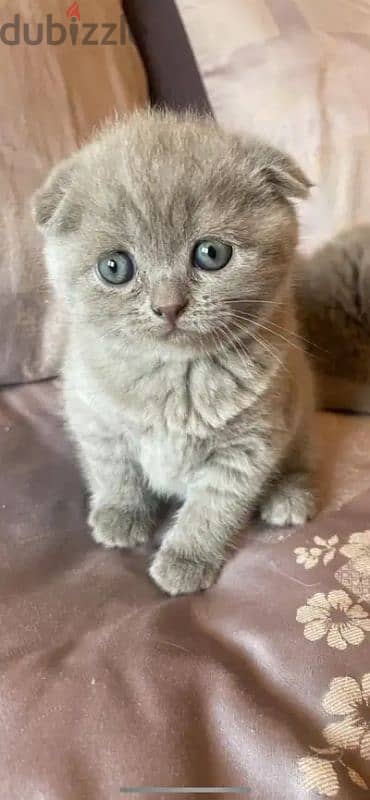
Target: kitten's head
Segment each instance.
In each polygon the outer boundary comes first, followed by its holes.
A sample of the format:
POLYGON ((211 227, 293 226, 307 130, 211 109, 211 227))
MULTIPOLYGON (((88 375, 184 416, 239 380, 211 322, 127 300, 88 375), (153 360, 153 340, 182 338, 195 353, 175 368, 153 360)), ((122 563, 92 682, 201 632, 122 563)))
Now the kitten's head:
POLYGON ((297 221, 291 198, 305 197, 310 185, 298 166, 289 157, 265 144, 225 133, 210 119, 146 110, 108 127, 83 149, 56 168, 34 198, 34 216, 46 239, 46 260, 55 289, 65 298, 70 314, 88 330, 92 347, 97 341, 120 348, 138 341, 165 352, 210 349, 248 327, 273 302, 286 284, 297 239, 297 221))

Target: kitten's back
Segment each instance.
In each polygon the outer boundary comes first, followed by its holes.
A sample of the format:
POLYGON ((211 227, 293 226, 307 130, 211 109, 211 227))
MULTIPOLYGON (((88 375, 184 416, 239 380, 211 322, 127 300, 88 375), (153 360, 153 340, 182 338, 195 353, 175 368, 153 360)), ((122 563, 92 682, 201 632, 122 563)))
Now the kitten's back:
POLYGON ((308 348, 317 377, 320 407, 365 412, 370 412, 370 226, 362 225, 341 233, 332 241, 322 247, 309 259, 302 259, 298 265, 297 284, 297 295, 302 335, 309 340, 308 348))

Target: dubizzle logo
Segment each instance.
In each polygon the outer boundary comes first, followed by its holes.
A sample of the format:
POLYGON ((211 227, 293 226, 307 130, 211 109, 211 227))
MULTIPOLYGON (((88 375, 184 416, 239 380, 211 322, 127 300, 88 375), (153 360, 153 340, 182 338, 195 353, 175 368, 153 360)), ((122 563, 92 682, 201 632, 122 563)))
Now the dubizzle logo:
POLYGON ((32 46, 43 44, 51 46, 56 46, 65 44, 93 46, 104 46, 108 45, 123 46, 130 40, 130 35, 124 14, 119 15, 115 22, 90 23, 83 19, 78 1, 74 0, 66 10, 68 25, 54 19, 53 14, 47 14, 42 22, 26 22, 20 14, 15 14, 13 20, 6 22, 0 26, 0 45, 15 46, 21 44, 32 46))

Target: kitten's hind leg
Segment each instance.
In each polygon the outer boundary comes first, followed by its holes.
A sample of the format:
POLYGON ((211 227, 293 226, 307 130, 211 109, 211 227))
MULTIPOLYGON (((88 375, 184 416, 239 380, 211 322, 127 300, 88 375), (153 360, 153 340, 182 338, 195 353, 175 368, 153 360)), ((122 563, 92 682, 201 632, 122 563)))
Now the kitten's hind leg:
POLYGON ((303 525, 317 514, 318 506, 318 494, 314 476, 316 472, 312 448, 312 439, 307 432, 300 432, 297 436, 293 446, 283 464, 281 473, 269 487, 263 496, 260 503, 260 515, 263 521, 269 525, 283 527, 303 525))
POLYGON ((317 502, 310 475, 304 472, 286 473, 279 478, 262 499, 260 513, 262 520, 269 525, 283 527, 303 525, 315 516, 317 509, 317 502))

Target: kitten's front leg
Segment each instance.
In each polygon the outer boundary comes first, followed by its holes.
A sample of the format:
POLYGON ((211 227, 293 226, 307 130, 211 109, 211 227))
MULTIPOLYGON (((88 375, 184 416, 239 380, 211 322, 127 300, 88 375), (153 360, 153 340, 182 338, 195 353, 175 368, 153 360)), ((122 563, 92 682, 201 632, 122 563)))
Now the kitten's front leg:
POLYGON ((108 548, 119 547, 135 547, 146 542, 155 525, 158 512, 158 502, 148 490, 140 467, 131 456, 124 438, 112 439, 108 438, 99 440, 95 437, 93 441, 86 440, 81 444, 82 452, 82 460, 91 494, 91 511, 88 519, 94 539, 108 548))
POLYGON ((173 595, 189 593, 208 588, 214 583, 224 561, 228 545, 239 530, 254 507, 264 484, 277 461, 283 445, 282 439, 275 442, 273 433, 270 440, 266 437, 245 445, 243 449, 230 447, 219 453, 204 467, 196 482, 190 487, 184 504, 178 515, 175 526, 168 532, 151 566, 150 573, 155 582, 168 594, 173 595))
POLYGON ((216 498, 210 492, 202 491, 189 497, 180 511, 175 525, 166 536, 151 566, 150 575, 162 590, 171 595, 186 594, 209 588, 215 581, 224 561, 226 546, 241 523, 246 512, 243 502, 239 501, 230 505, 230 498, 225 495, 216 498))

